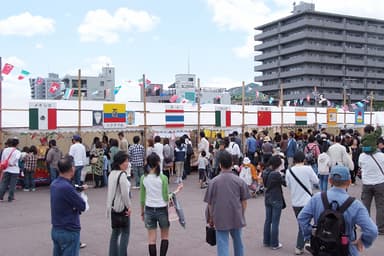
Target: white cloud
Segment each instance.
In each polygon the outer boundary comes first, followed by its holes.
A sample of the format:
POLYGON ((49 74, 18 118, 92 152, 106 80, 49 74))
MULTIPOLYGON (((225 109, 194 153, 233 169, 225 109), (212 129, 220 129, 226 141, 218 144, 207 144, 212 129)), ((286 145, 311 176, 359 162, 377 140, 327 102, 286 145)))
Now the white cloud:
POLYGON ((82 65, 78 68, 74 68, 67 71, 67 74, 72 75, 77 75, 78 73, 78 69, 82 70, 81 71, 81 75, 86 76, 98 76, 102 71, 102 67, 111 66, 113 66, 111 57, 105 56, 96 56, 98 57, 88 58, 84 60, 82 65))
POLYGON ((235 87, 240 86, 242 85, 242 81, 236 80, 226 77, 211 77, 202 83, 202 87, 206 87, 225 88, 227 89, 235 87))
MULTIPOLYGON (((205 0, 213 12, 213 22, 222 29, 232 31, 242 31, 246 33, 242 46, 238 46, 233 49, 235 55, 241 58, 249 58, 255 55, 253 47, 257 43, 253 41, 253 36, 257 33, 254 29, 256 26, 290 15, 293 9, 292 2, 284 0, 244 0, 240 1, 234 0, 205 0)), ((362 0, 349 0, 347 3, 343 0, 323 0, 319 1, 315 1, 315 10, 325 12, 337 13, 355 16, 361 16, 382 19, 384 18, 382 11, 384 8, 384 1, 370 0, 360 1, 362 0)))
POLYGON ((159 18, 148 13, 149 12, 132 10, 125 8, 118 8, 114 14, 110 14, 107 10, 101 9, 89 11, 86 15, 82 24, 77 28, 80 35, 80 40, 84 42, 91 42, 100 40, 106 43, 114 43, 118 42, 120 38, 119 33, 132 31, 145 32, 151 30, 159 22, 159 18))
POLYGON ((0 21, 0 35, 13 35, 28 36, 32 36, 38 34, 47 34, 55 31, 55 27, 54 26, 55 22, 53 19, 40 16, 34 16, 28 12, 24 12, 16 16, 11 16, 7 18, 0 21))
POLYGON ((41 43, 36 43, 35 46, 36 49, 40 49, 44 48, 44 45, 41 43))

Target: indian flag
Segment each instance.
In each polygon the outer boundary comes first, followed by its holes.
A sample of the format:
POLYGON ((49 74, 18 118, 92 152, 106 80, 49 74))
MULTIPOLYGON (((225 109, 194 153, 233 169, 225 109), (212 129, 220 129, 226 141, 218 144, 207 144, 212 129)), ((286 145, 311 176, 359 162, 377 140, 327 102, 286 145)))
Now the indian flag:
POLYGON ((218 127, 230 127, 231 125, 231 111, 227 108, 216 108, 215 113, 215 126, 218 127))
POLYGON ((307 112, 303 111, 297 111, 299 112, 295 112, 295 124, 298 125, 307 125, 307 112))
POLYGON ((57 114, 56 103, 42 102, 30 102, 29 109, 29 129, 32 130, 53 130, 57 128, 57 114))

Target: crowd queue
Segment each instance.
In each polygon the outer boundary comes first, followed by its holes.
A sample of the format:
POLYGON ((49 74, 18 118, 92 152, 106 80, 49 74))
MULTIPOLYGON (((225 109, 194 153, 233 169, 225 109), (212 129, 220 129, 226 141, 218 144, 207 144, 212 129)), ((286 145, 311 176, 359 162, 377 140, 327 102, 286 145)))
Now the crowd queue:
POLYGON ((112 231, 110 239, 109 255, 127 255, 130 230, 131 201, 130 192, 132 188, 140 190, 141 217, 148 232, 148 252, 150 256, 157 255, 156 230, 160 226, 160 256, 166 255, 169 247, 169 211, 170 201, 183 187, 183 180, 187 178, 194 167, 198 173, 197 186, 207 190, 203 201, 207 203, 206 215, 207 225, 216 229, 217 255, 224 256, 229 255, 229 236, 232 237, 235 256, 243 256, 245 249, 242 242, 242 229, 245 225, 245 213, 248 198, 263 196, 265 205, 265 218, 262 243, 273 250, 279 250, 283 245, 279 239, 280 219, 281 213, 286 206, 282 187, 287 187, 290 194, 292 210, 298 221, 297 241, 294 250, 295 255, 303 254, 313 234, 311 219, 316 223, 324 208, 321 193, 313 194, 317 189, 328 197, 328 201, 335 202, 340 206, 348 198, 347 187, 362 183, 361 201, 356 200, 346 209, 344 214, 349 254, 356 255, 365 247, 369 247, 378 235, 384 235, 384 140, 381 136, 381 129, 367 125, 362 135, 351 129, 341 129, 338 135, 328 133, 326 129, 304 131, 300 129, 286 133, 269 134, 266 130, 245 132, 243 145, 237 130, 225 137, 219 133, 211 141, 200 131, 197 145, 193 145, 188 135, 173 139, 155 136, 142 143, 140 136, 136 135, 130 144, 121 131, 117 138, 95 137, 88 148, 79 136, 74 134, 69 152, 62 152, 54 140, 42 140, 40 146, 31 145, 20 150, 18 138, 9 138, 1 154, 1 168, 0 200, 4 202, 4 195, 8 192, 7 202, 15 201, 15 189, 21 174, 24 192, 32 192, 36 190, 34 175, 39 157, 45 159, 51 180, 51 202, 53 255, 79 255, 79 247, 85 247, 80 241, 80 213, 86 210, 86 199, 81 192, 89 187, 84 184, 84 167, 90 164, 95 188, 107 187, 107 215, 111 222, 112 231), (369 216, 373 198, 376 205, 376 219, 375 224, 369 216), (174 192, 169 192, 167 185, 171 182, 179 185, 174 192), (360 226, 359 237, 353 231, 355 225, 360 226))

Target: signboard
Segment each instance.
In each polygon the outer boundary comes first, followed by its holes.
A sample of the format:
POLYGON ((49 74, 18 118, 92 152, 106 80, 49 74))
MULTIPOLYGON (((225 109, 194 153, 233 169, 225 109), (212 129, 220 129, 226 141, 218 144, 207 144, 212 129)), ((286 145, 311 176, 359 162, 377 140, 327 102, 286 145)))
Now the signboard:
POLYGON ((337 109, 335 108, 328 108, 327 111, 327 125, 330 126, 336 126, 337 124, 337 109))
POLYGON ((124 128, 126 125, 126 106, 127 105, 123 104, 105 103, 103 106, 103 124, 104 128, 124 128))

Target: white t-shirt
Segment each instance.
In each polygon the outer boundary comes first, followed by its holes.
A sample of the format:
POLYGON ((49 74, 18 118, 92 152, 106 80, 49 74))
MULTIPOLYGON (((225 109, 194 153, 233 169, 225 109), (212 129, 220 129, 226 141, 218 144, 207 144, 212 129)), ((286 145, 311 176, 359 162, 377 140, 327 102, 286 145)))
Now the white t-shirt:
MULTIPOLYGON (((306 205, 309 201, 312 198, 296 180, 291 174, 288 167, 286 174, 286 180, 287 186, 291 194, 292 206, 297 207, 302 207, 306 205)), ((291 167, 292 171, 305 187, 312 193, 312 184, 318 184, 319 181, 311 166, 305 165, 298 165, 291 167)))
POLYGON ((326 152, 324 152, 319 155, 317 160, 318 164, 318 173, 321 175, 329 175, 331 165, 330 158, 326 152))
POLYGON ((69 155, 71 155, 73 157, 75 166, 84 166, 87 164, 86 151, 85 146, 80 143, 76 142, 70 146, 69 155))
POLYGON ((13 147, 8 147, 4 149, 2 154, 1 161, 3 161, 7 159, 13 150, 15 150, 14 151, 10 157, 9 159, 8 166, 4 171, 5 172, 11 173, 14 174, 19 174, 20 172, 19 165, 18 167, 18 162, 21 156, 21 152, 13 147))
POLYGON ((161 177, 156 175, 157 174, 149 174, 144 177, 143 182, 144 187, 146 192, 145 205, 149 207, 166 207, 168 203, 164 201, 162 191, 162 181, 161 177))
MULTIPOLYGON (((365 185, 374 185, 384 183, 384 176, 381 172, 380 168, 379 167, 372 157, 369 154, 363 153, 359 156, 358 164, 361 169, 362 177, 362 183, 365 185)), ((381 152, 376 152, 376 153, 372 155, 376 160, 381 167, 384 172, 384 154, 381 152)))

